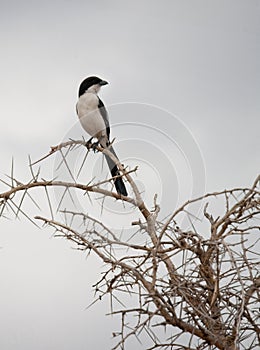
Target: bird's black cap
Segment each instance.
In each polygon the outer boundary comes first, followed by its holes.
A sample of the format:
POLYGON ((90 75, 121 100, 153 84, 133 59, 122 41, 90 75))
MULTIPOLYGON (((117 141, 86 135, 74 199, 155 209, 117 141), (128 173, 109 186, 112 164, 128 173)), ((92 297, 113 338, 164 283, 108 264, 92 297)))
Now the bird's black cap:
POLYGON ((79 97, 83 94, 84 94, 87 89, 94 85, 99 84, 101 86, 108 84, 108 82, 99 78, 95 76, 91 76, 83 80, 81 84, 80 83, 79 92, 79 97))

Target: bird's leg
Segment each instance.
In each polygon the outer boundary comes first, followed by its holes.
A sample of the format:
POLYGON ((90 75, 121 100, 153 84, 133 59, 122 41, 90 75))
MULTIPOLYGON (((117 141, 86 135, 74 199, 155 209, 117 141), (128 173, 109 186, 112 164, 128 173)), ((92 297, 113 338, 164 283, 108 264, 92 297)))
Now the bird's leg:
POLYGON ((89 148, 90 150, 92 143, 91 142, 93 138, 92 136, 85 144, 85 145, 89 151, 89 148))
POLYGON ((95 154, 97 151, 98 153, 97 148, 99 145, 99 141, 95 142, 92 143, 92 139, 95 137, 91 137, 85 144, 85 145, 89 151, 91 148, 92 148, 95 154))
POLYGON ((94 143, 93 142, 92 146, 94 153, 98 152, 97 148, 99 145, 99 141, 98 141, 94 143))

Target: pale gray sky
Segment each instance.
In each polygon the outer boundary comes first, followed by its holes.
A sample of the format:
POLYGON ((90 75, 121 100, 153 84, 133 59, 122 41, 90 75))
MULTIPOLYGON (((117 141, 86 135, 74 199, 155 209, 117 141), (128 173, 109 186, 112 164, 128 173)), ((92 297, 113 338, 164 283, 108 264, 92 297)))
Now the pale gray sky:
MULTIPOLYGON (((86 76, 95 74, 111 83, 101 91, 102 98, 109 108, 111 122, 114 126, 112 136, 116 136, 118 154, 131 165, 140 164, 139 184, 146 190, 145 197, 150 201, 148 193, 159 192, 165 214, 189 196, 203 192, 238 186, 250 186, 259 171, 259 89, 260 85, 259 62, 260 0, 228 0, 96 1, 36 1, 0 0, 1 63, 0 68, 1 176, 9 171, 13 155, 16 163, 16 175, 25 180, 29 174, 24 170, 28 153, 35 160, 48 151, 50 146, 70 137, 84 134, 75 124, 77 120, 75 110, 78 85, 86 76), (153 175, 147 180, 148 171, 153 175), (162 169, 168 170, 168 178, 162 169), (206 182, 202 178, 206 170, 206 182), (166 196, 171 189, 171 198, 166 196)), ((18 221, 1 221, 0 244, 0 274, 2 282, 0 305, 1 314, 0 335, 0 348, 6 350, 109 349, 111 331, 117 330, 115 321, 103 316, 109 309, 106 301, 85 312, 84 308, 92 301, 91 285, 98 279, 98 262, 93 258, 86 261, 84 255, 71 249, 68 243, 51 238, 51 230, 38 230, 24 220, 18 221)))

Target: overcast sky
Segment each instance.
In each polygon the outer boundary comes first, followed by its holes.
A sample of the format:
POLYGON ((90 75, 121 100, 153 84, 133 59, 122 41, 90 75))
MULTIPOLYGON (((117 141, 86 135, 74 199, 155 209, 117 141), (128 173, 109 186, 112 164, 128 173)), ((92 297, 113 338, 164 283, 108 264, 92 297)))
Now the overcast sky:
MULTIPOLYGON (((15 160, 15 174, 23 180, 29 179, 26 169, 28 153, 36 160, 48 151, 49 147, 71 137, 80 137, 85 133, 78 127, 75 111, 78 86, 87 75, 97 75, 110 82, 100 93, 109 110, 112 129, 112 137, 116 137, 116 147, 121 159, 130 166, 139 165, 140 172, 136 179, 149 205, 153 194, 157 191, 165 214, 187 198, 204 192, 239 186, 250 186, 259 172, 259 123, 260 101, 259 56, 260 4, 259 0, 226 0, 98 1, 83 1, 56 0, 36 1, 0 0, 1 63, 0 67, 1 177, 10 171, 12 155, 15 160)), ((84 309, 92 301, 91 285, 98 279, 99 263, 93 258, 86 260, 83 254, 71 249, 69 244, 57 239, 51 239, 51 230, 38 230, 23 219, 18 221, 1 220, 0 242, 1 310, 0 347, 7 350, 106 349, 110 347, 111 332, 117 330, 116 321, 104 316, 109 309, 106 301, 88 310, 84 309)))

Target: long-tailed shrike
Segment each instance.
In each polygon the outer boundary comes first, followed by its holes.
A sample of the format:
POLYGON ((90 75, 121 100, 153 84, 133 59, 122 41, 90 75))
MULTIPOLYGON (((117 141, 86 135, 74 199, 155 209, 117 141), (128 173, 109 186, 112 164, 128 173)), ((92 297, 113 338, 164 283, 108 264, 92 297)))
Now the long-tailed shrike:
MULTIPOLYGON (((118 158, 113 148, 110 144, 110 127, 108 118, 108 114, 103 103, 97 94, 103 86, 109 83, 95 76, 91 76, 83 80, 79 88, 79 99, 76 106, 77 113, 82 126, 84 129, 91 137, 90 141, 95 137, 103 148, 109 147, 110 152, 118 159, 118 158)), ((112 177, 115 177, 114 180, 115 187, 118 193, 127 197, 127 192, 122 177, 118 177, 120 173, 118 168, 114 161, 107 155, 105 155, 112 177)))

